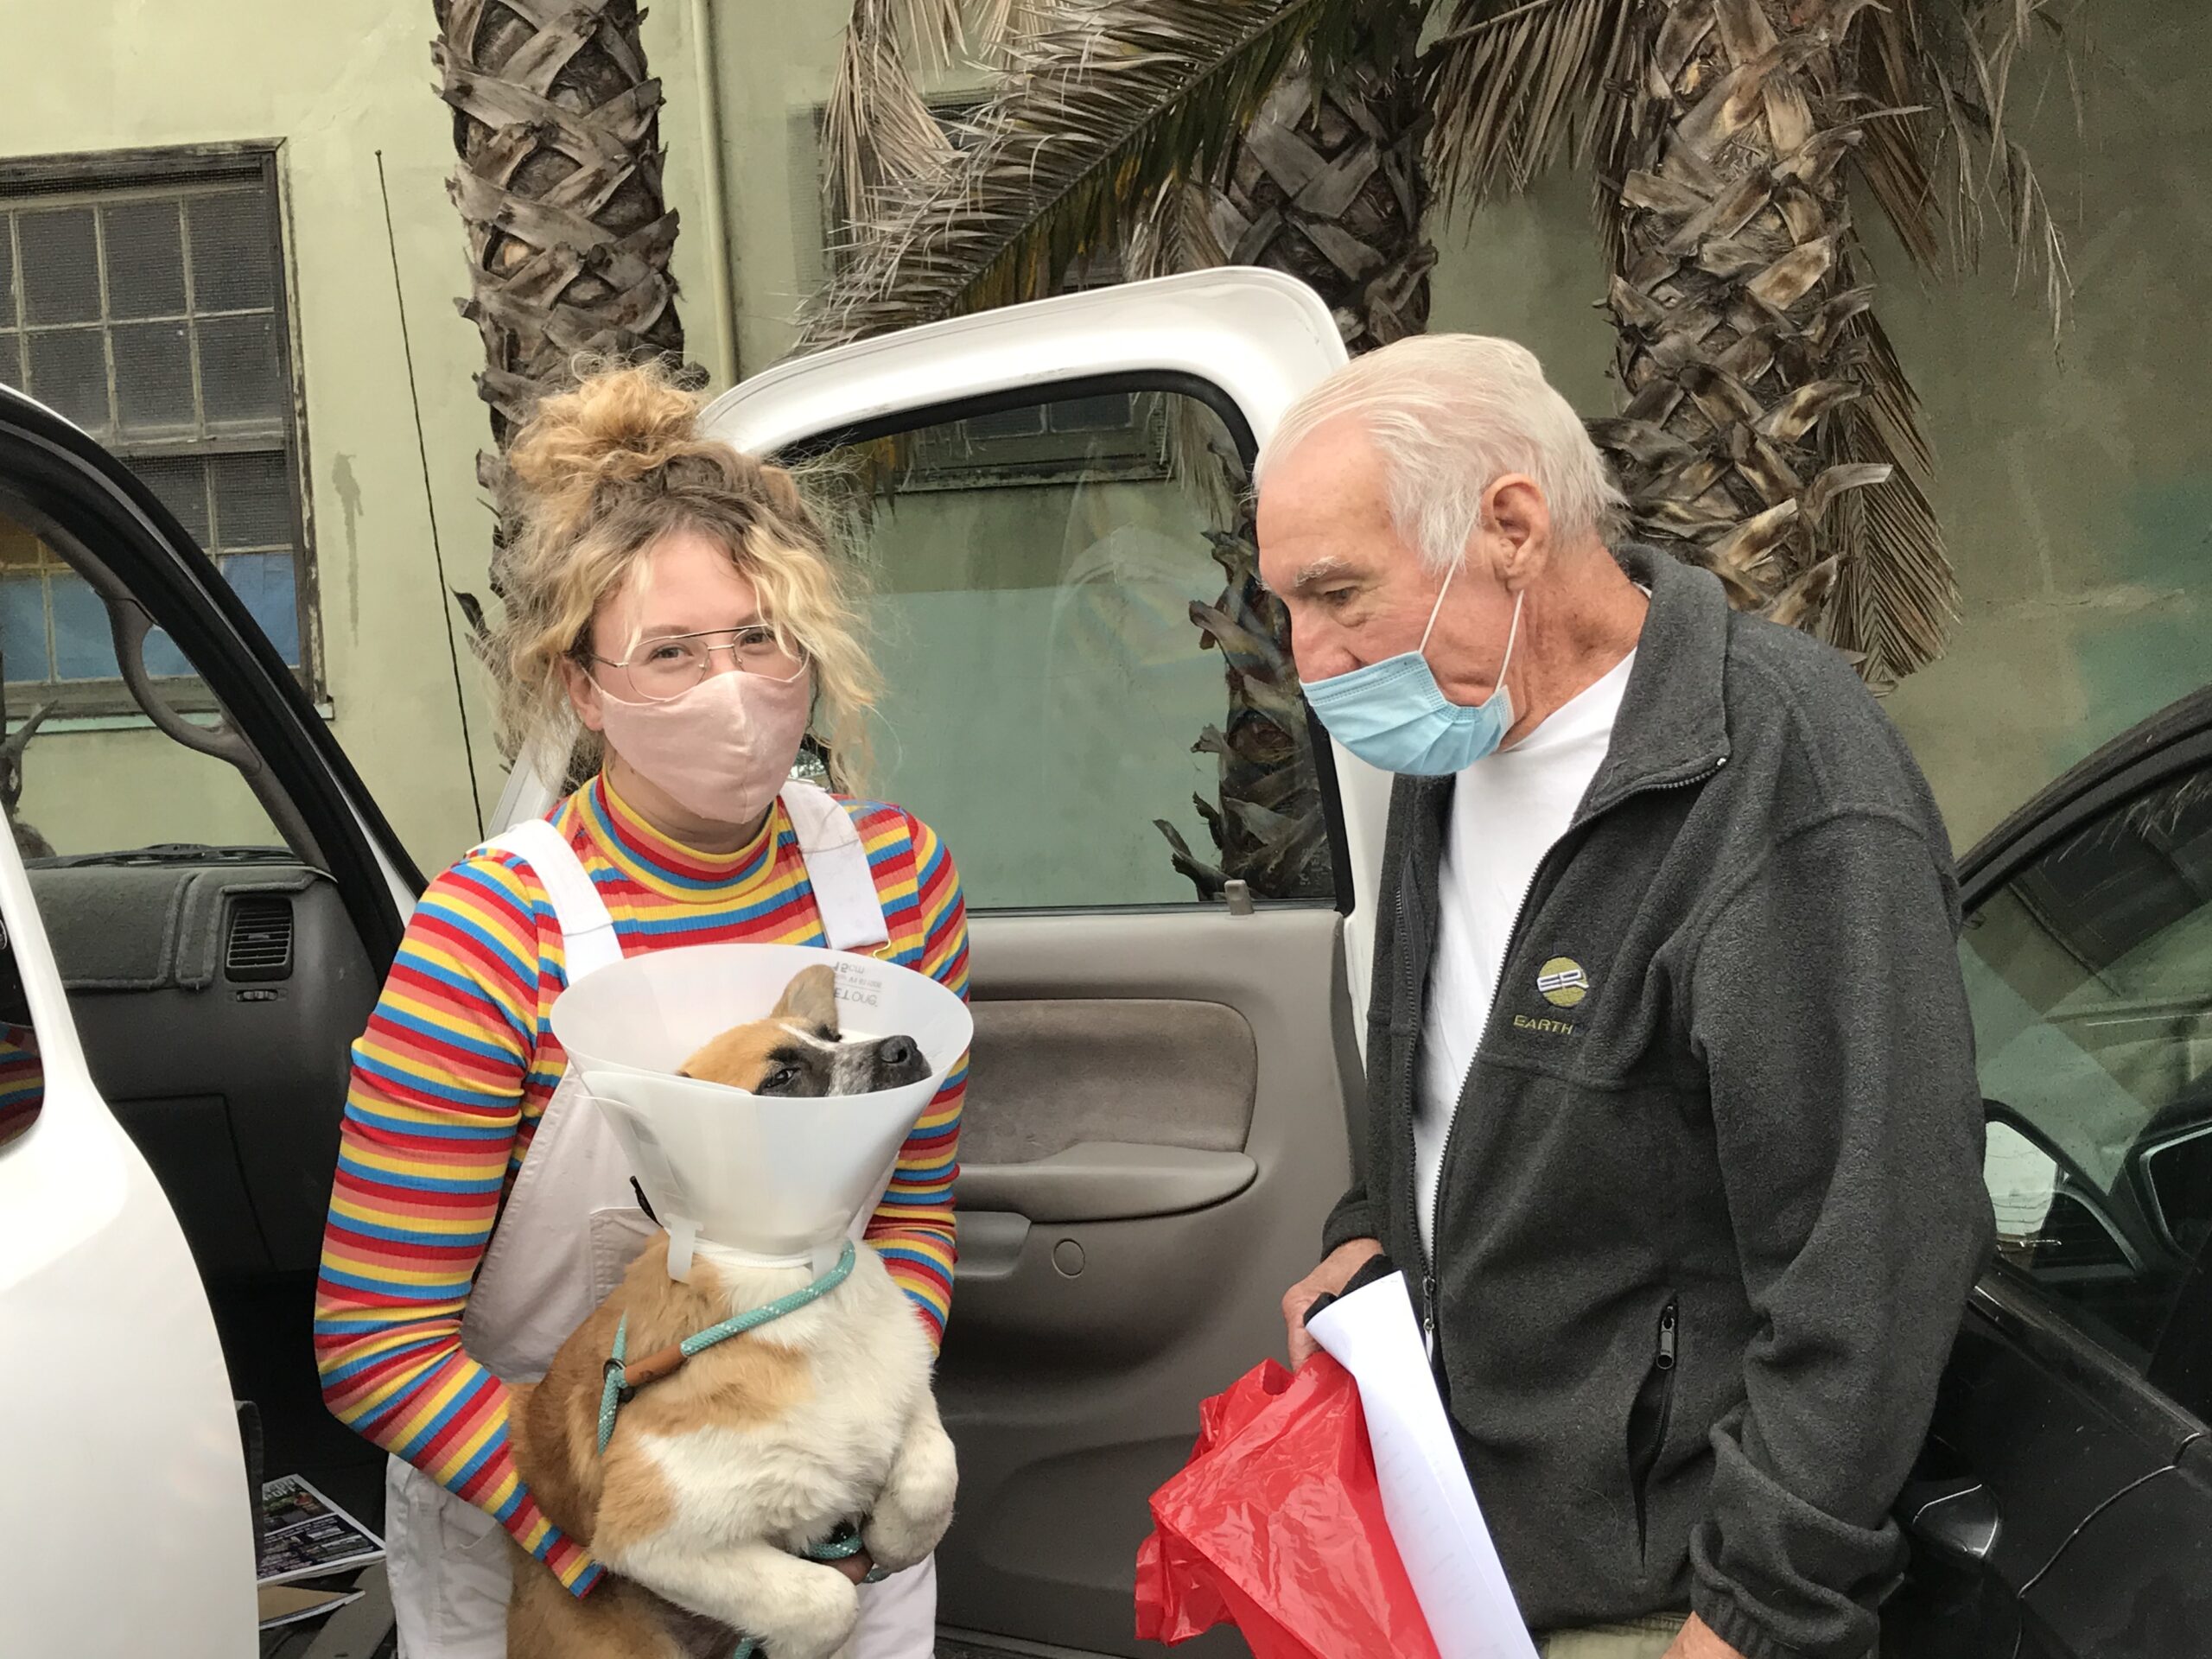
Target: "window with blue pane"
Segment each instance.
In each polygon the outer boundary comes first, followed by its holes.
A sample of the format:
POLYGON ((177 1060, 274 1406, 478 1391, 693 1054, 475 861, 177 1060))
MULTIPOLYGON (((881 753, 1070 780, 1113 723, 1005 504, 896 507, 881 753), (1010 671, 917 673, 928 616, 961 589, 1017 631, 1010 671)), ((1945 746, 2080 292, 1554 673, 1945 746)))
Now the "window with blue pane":
MULTIPOLYGON (((311 588, 273 154, 244 148, 219 162, 135 153, 125 173, 107 174, 98 156, 57 162, 55 177, 10 183, 0 194, 0 378, 76 421, 132 467, 214 563, 286 661, 307 673, 312 638, 303 613, 311 588)), ((115 649, 104 606, 60 558, 25 529, 0 521, 0 652, 14 707, 51 687, 44 699, 94 713, 119 695, 115 649)), ((145 666, 156 677, 188 677, 192 667, 164 633, 146 641, 145 666)))

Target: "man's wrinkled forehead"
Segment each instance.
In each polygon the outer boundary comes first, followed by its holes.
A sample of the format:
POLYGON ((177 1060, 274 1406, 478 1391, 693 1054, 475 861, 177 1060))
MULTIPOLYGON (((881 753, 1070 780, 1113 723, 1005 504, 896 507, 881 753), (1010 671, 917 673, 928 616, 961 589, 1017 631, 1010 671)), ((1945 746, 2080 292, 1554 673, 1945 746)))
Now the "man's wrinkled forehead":
POLYGON ((1284 454, 1261 485, 1258 517, 1263 577, 1270 589, 1286 596, 1305 593, 1329 581, 1370 575, 1389 558, 1395 539, 1390 523, 1380 455, 1362 429, 1349 421, 1328 422, 1284 454))

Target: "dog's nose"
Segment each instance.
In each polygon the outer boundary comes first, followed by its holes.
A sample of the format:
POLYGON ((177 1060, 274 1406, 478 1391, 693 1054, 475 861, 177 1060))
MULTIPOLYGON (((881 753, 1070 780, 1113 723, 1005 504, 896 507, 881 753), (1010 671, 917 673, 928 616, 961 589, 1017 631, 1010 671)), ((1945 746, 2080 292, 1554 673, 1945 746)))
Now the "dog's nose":
POLYGON ((916 1063, 919 1058, 918 1048, 910 1038, 897 1036, 887 1039, 880 1046, 879 1057, 880 1063, 888 1067, 897 1068, 908 1066, 916 1063))

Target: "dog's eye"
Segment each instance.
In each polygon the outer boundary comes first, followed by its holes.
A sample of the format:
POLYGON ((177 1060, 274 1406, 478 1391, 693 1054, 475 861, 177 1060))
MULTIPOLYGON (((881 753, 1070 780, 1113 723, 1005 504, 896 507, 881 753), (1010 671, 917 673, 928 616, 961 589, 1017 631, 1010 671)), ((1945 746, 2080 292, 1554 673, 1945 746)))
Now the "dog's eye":
POLYGON ((761 1093, 772 1093, 789 1089, 798 1082, 799 1076, 798 1068, 783 1065, 770 1074, 762 1085, 761 1093))

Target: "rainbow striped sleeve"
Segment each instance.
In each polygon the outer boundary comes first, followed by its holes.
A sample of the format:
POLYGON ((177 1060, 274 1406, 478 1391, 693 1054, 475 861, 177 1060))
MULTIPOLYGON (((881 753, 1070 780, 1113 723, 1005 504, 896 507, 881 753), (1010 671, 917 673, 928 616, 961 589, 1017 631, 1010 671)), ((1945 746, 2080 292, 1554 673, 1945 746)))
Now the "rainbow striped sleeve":
POLYGON ((353 1071, 318 1283, 314 1340, 325 1401, 341 1421, 490 1513, 579 1595, 601 1573, 579 1544, 556 1531, 522 1486, 509 1448, 506 1386, 463 1352, 461 1319, 509 1176, 555 1079, 536 1075, 541 920, 552 913, 539 886, 506 857, 478 854, 434 880, 411 918, 382 997, 353 1052, 353 1071))
MULTIPOLYGON (((963 1055, 902 1147, 892 1180, 865 1231, 893 1276, 915 1303, 935 1344, 940 1344, 950 1308, 957 1252, 954 1197, 961 1113, 968 1071, 968 1055, 963 1055)), ((964 902, 952 861, 929 827, 899 813, 912 861, 878 858, 874 825, 864 830, 887 912, 910 906, 918 908, 923 943, 917 967, 965 998, 967 994, 968 941, 964 902)))
POLYGON ((34 1031, 29 1027, 0 1022, 0 1143, 13 1139, 29 1128, 41 1109, 43 1100, 43 1071, 34 1031))

